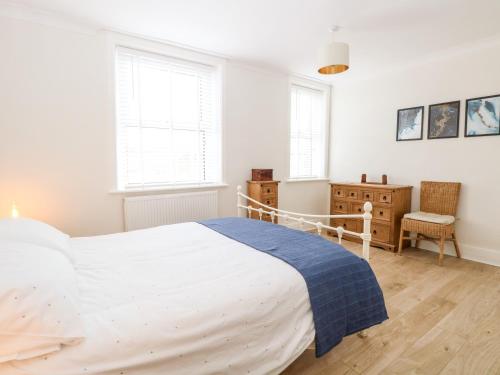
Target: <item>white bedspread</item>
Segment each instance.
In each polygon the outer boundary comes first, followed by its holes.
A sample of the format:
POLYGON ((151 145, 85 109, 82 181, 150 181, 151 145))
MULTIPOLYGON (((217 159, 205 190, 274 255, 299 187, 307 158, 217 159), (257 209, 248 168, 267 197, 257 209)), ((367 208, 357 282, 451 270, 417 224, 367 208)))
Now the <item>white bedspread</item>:
POLYGON ((313 341, 314 329, 306 285, 301 275, 286 263, 223 236, 199 224, 186 223, 114 235, 72 239, 72 245, 77 253, 76 265, 83 306, 82 311, 87 336, 84 342, 74 347, 65 347, 60 352, 40 358, 16 362, 0 367, 0 375, 34 374, 38 375, 119 374, 262 374, 278 373, 294 360, 313 341))

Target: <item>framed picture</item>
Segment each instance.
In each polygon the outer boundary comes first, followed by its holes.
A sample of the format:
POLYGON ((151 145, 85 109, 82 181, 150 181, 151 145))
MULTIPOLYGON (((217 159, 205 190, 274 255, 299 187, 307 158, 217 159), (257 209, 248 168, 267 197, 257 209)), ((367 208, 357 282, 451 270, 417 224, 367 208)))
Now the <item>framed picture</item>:
POLYGON ((423 128, 424 106, 419 106, 421 107, 416 107, 401 109, 398 110, 397 115, 397 134, 396 141, 421 140, 423 137, 423 128))
POLYGON ((459 133, 460 100, 450 102, 435 104, 429 106, 428 132, 427 137, 429 139, 454 138, 458 137, 459 133))
POLYGON ((469 99, 466 102, 466 111, 465 134, 466 137, 470 137, 496 135, 500 135, 500 94, 491 96, 469 99))

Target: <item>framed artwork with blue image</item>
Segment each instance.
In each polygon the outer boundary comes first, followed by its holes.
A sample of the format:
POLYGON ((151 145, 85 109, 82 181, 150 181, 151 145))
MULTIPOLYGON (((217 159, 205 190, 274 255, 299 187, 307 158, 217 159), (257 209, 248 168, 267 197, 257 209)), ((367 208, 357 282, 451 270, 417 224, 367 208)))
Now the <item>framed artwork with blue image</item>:
POLYGON ((396 140, 398 141, 421 140, 423 137, 423 127, 424 107, 422 106, 402 109, 397 110, 397 127, 396 140))
POLYGON ((468 137, 487 136, 492 135, 500 135, 500 95, 493 95, 484 97, 468 99, 466 103, 465 136, 468 137))

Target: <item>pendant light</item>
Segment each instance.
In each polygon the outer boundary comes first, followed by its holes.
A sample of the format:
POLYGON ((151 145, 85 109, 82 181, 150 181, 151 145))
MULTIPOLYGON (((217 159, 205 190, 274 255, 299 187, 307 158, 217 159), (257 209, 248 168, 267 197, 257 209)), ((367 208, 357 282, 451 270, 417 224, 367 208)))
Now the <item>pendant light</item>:
MULTIPOLYGON (((333 41, 328 44, 319 50, 319 67, 318 72, 321 74, 334 74, 341 73, 349 69, 349 45, 346 43, 333 41)), ((332 33, 332 34, 340 29, 338 26, 334 26, 328 30, 332 33)))

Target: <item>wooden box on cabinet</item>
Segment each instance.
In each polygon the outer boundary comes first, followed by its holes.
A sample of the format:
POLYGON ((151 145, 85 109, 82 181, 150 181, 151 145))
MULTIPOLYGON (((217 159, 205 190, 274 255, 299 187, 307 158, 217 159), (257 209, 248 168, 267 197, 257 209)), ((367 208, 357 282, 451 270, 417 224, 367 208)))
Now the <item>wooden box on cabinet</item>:
MULTIPOLYGON (((397 249, 399 239, 401 219, 405 213, 411 212, 411 186, 371 184, 367 183, 331 183, 330 211, 332 215, 337 214, 362 214, 364 202, 369 201, 373 206, 371 228, 372 239, 371 245, 394 251, 397 249)), ((341 226, 350 231, 359 232, 363 232, 363 224, 362 219, 332 219, 329 225, 334 227, 341 226)), ((351 237, 346 234, 346 238, 354 241, 361 242, 361 239, 351 237)))
MULTIPOLYGON (((266 205, 274 208, 278 208, 278 185, 280 181, 247 181, 247 189, 249 197, 258 201, 266 205)), ((254 219, 259 219, 259 213, 253 211, 250 217, 254 219)), ((267 221, 271 221, 271 216, 267 214, 263 214, 263 220, 267 221)), ((246 203, 256 208, 262 207, 250 201, 246 203)))

